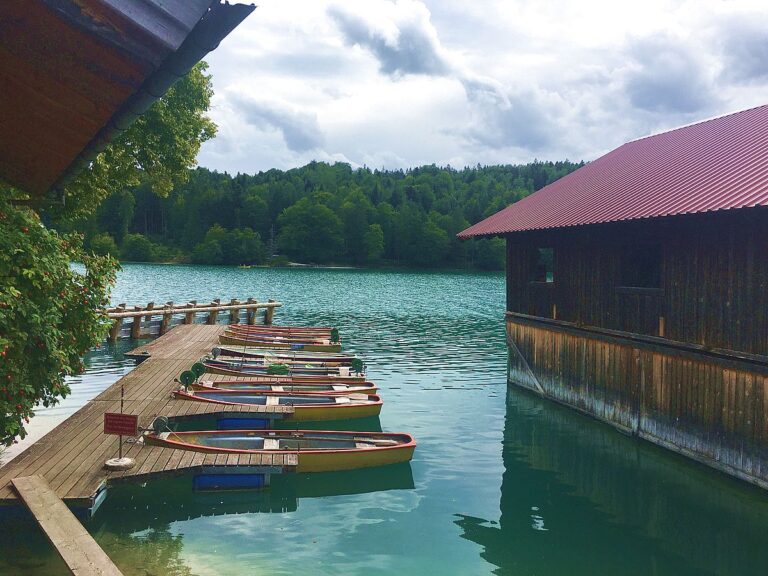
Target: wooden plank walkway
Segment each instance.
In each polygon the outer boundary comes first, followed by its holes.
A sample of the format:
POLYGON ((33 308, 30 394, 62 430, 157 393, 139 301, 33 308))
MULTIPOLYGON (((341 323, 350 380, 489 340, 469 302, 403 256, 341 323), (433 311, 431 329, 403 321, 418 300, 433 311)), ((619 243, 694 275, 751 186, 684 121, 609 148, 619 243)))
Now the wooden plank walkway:
POLYGON ((279 454, 260 456, 248 455, 220 456, 146 445, 129 438, 123 447, 123 455, 133 458, 137 462, 131 470, 111 473, 102 467, 106 460, 118 455, 118 437, 103 435, 103 413, 120 411, 120 388, 124 386, 124 412, 139 415, 139 426, 149 427, 156 416, 181 417, 204 414, 250 415, 261 418, 279 419, 293 411, 292 406, 229 406, 175 399, 170 393, 178 384, 173 381, 218 342, 218 336, 226 327, 222 325, 190 325, 178 326, 140 350, 148 352, 148 358, 54 429, 0 469, 0 505, 17 502, 11 482, 15 478, 39 474, 47 481, 57 496, 73 507, 92 508, 97 496, 107 483, 122 479, 145 478, 195 469, 250 466, 252 470, 262 468, 268 472, 292 471, 297 464, 296 456, 279 454))
POLYGON ((78 576, 123 576, 120 571, 53 490, 41 475, 13 479, 13 484, 20 497, 28 507, 35 519, 66 564, 71 573, 78 576))

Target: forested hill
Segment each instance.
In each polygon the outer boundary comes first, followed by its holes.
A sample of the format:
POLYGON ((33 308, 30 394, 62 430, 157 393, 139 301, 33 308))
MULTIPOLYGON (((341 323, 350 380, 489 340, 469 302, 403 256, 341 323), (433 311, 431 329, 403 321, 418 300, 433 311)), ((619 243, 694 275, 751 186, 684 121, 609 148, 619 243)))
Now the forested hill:
POLYGON ((271 170, 254 175, 217 173, 201 168, 191 172, 188 182, 175 188, 166 199, 156 196, 147 185, 111 195, 90 220, 81 226, 93 252, 118 254, 123 260, 146 261, 185 261, 222 264, 251 264, 293 262, 366 266, 457 267, 500 269, 504 266, 504 246, 500 239, 462 242, 454 236, 461 230, 583 165, 564 161, 455 169, 432 166, 392 171, 353 169, 348 164, 315 162, 289 171, 271 170))

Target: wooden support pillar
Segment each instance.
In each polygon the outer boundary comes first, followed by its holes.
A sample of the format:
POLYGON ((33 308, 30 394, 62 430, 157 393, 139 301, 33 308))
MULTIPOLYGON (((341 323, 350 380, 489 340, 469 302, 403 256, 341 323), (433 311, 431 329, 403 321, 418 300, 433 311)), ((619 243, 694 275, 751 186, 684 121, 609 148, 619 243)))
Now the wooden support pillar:
MULTIPOLYGON (((133 316, 133 321, 131 327, 131 338, 136 339, 140 338, 142 316, 137 314, 138 315, 133 316)), ((142 311, 142 308, 139 306, 135 306, 133 311, 142 311)))
MULTIPOLYGON (((266 310, 265 315, 265 319, 264 324, 266 325, 270 325, 273 323, 274 307, 268 307, 266 310)), ((273 299, 269 299, 268 301, 269 303, 273 303, 276 301, 273 299)))
POLYGON ((164 310, 163 315, 160 326, 159 334, 162 335, 166 333, 169 328, 172 317, 173 302, 169 301, 164 305, 163 310, 164 310))
MULTIPOLYGON (((216 323, 218 314, 218 310, 214 310, 209 312, 207 320, 207 324, 211 325, 216 323)), ((221 302, 220 299, 216 299, 211 302, 210 306, 215 307, 219 306, 221 302)))
POLYGON ((185 312, 184 324, 193 324, 194 322, 195 314, 194 310, 197 304, 197 300, 193 300, 188 302, 187 306, 191 311, 185 312))
MULTIPOLYGON (((117 318, 113 320, 113 324, 109 331, 109 335, 108 337, 111 342, 115 342, 119 338, 123 322, 123 318, 117 318)), ((115 312, 124 312, 126 305, 121 303, 117 308, 114 309, 115 312)))
MULTIPOLYGON (((248 325, 254 325, 256 322, 257 312, 258 308, 250 308, 246 310, 246 320, 248 325)), ((249 297, 247 301, 248 304, 256 304, 257 302, 253 297, 249 297)))
MULTIPOLYGON (((150 333, 150 325, 152 317, 152 313, 147 315, 142 318, 147 325, 147 335, 151 334, 150 333)), ((154 302, 149 302, 146 307, 145 310, 150 311, 154 309, 154 302)))
MULTIPOLYGON (((240 310, 239 308, 230 309, 229 324, 239 324, 240 310)), ((230 305, 236 305, 240 303, 238 299, 234 298, 230 300, 230 305)))

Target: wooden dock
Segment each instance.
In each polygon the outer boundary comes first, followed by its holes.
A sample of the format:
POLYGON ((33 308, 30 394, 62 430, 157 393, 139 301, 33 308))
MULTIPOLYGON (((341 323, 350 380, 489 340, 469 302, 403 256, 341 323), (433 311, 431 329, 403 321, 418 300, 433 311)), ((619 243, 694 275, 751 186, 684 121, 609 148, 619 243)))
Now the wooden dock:
POLYGON ((240 471, 250 473, 276 473, 293 471, 298 463, 293 455, 223 455, 199 453, 137 443, 134 439, 124 439, 123 454, 135 460, 135 466, 127 471, 111 472, 102 468, 105 461, 116 456, 118 451, 118 437, 103 435, 103 416, 105 412, 120 412, 121 386, 124 390, 124 412, 139 415, 139 426, 149 427, 156 416, 185 417, 205 414, 280 419, 293 411, 293 406, 228 406, 174 399, 170 393, 178 384, 173 380, 214 346, 225 326, 189 324, 177 326, 163 336, 139 349, 147 359, 6 465, 0 469, 0 504, 18 504, 11 480, 16 478, 35 475, 43 477, 57 496, 70 506, 92 513, 106 495, 107 484, 121 480, 139 479, 186 472, 216 473, 240 471))
POLYGON ((120 571, 84 527, 57 496, 42 476, 15 478, 13 484, 16 490, 72 574, 79 576, 123 576, 120 571))

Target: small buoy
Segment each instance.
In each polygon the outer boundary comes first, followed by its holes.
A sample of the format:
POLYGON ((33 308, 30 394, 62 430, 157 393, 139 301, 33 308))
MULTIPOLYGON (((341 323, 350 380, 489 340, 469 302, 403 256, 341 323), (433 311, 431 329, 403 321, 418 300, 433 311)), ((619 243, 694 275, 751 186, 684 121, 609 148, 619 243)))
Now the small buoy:
POLYGON ((135 462, 132 458, 126 457, 121 458, 114 458, 110 459, 105 462, 104 467, 105 468, 112 471, 118 471, 129 470, 134 466, 135 462))

